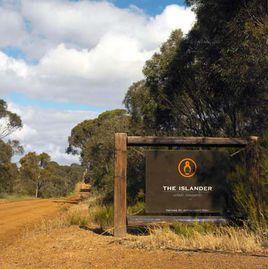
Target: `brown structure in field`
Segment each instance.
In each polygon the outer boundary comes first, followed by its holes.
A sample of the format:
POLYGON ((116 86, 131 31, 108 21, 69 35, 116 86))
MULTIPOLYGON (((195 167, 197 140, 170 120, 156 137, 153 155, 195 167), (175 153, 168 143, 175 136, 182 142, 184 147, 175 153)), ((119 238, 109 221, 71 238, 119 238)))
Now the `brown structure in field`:
MULTIPOLYGON (((127 146, 171 146, 194 147, 247 147, 250 149, 254 149, 258 139, 257 137, 241 138, 202 137, 162 137, 148 136, 144 137, 140 136, 129 136, 125 133, 115 133, 115 167, 114 190, 114 236, 121 237, 125 236, 127 231, 127 163, 127 146)), ((175 221, 179 221, 179 217, 175 216, 130 216, 128 219, 128 224, 134 224, 141 225, 152 224, 158 222, 164 223, 162 222, 170 223, 175 221)), ((251 169, 251 162, 249 161, 248 165, 249 173, 254 173, 253 169, 251 169)), ((204 216, 202 221, 210 221, 212 218, 208 216, 204 216)), ((189 221, 185 215, 181 220, 189 221)), ((221 217, 217 218, 221 222, 221 217)), ((214 217, 213 221, 218 220, 214 217)))
POLYGON ((79 192, 81 200, 82 199, 84 199, 89 197, 90 195, 91 186, 90 184, 82 183, 81 183, 80 188, 80 192, 79 192))

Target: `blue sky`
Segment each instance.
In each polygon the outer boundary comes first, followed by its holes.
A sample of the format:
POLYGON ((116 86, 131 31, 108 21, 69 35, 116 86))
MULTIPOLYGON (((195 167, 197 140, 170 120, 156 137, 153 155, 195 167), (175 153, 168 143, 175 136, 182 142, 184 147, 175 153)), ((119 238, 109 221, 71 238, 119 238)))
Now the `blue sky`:
MULTIPOLYGON (((127 8, 131 5, 135 5, 137 7, 141 9, 148 14, 153 15, 155 15, 161 13, 165 7, 165 6, 173 4, 181 5, 185 5, 185 1, 183 0, 111 0, 110 2, 114 3, 117 6, 121 8, 127 8)), ((69 0, 72 1, 80 1, 78 0, 69 0)))
POLYGON ((130 1, 122 0, 114 0, 113 3, 119 7, 120 7, 124 8, 129 6, 130 5, 134 5, 143 10, 147 13, 151 15, 153 15, 161 13, 165 7, 165 6, 173 4, 182 5, 186 4, 185 3, 185 1, 181 0, 173 1, 175 0, 134 0, 130 1))
POLYGON ((5 96, 4 95, 4 99, 8 102, 10 102, 24 106, 35 106, 39 107, 43 109, 51 109, 66 110, 73 111, 77 110, 84 111, 90 111, 99 112, 99 113, 103 111, 103 109, 97 107, 84 105, 78 103, 66 102, 61 102, 44 100, 36 98, 29 97, 25 94, 14 91, 12 91, 12 92, 5 96))

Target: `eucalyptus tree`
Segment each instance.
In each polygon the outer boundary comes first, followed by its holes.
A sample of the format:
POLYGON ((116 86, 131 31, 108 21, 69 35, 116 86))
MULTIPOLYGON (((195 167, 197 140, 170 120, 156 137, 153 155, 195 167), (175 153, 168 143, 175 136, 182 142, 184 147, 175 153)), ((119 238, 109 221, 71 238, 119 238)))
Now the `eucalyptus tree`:
POLYGON ((226 0, 222 1, 206 0, 193 0, 187 2, 196 10, 197 20, 191 31, 183 38, 178 30, 173 32, 168 40, 164 43, 159 52, 146 62, 144 69, 145 80, 136 83, 131 86, 125 98, 125 105, 135 123, 140 124, 146 122, 145 126, 150 126, 148 132, 187 135, 217 136, 234 136, 261 135, 268 127, 268 101, 267 58, 268 53, 267 38, 267 17, 265 1, 238 1, 226 0))
POLYGON ((24 187, 26 187, 29 194, 35 194, 35 198, 39 197, 40 191, 44 186, 48 180, 50 175, 50 170, 46 169, 50 161, 50 156, 46 153, 37 154, 34 152, 30 152, 20 159, 21 168, 19 169, 22 180, 24 187))

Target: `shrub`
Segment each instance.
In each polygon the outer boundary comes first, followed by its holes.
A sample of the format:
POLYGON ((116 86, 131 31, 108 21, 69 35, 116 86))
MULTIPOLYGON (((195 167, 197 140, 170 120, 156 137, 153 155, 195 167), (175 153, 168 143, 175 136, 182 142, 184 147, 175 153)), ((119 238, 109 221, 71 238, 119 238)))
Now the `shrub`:
POLYGON ((246 225, 256 230, 260 227, 267 227, 268 205, 268 146, 267 145, 268 141, 268 132, 259 145, 254 148, 250 148, 245 152, 239 154, 240 156, 234 160, 236 163, 232 173, 230 173, 229 178, 231 190, 229 205, 230 215, 234 222, 246 225), (249 162, 252 167, 248 166, 249 162))
POLYGON ((112 205, 100 205, 95 207, 93 213, 91 210, 90 214, 92 217, 93 222, 97 224, 103 229, 105 229, 113 226, 113 220, 114 210, 112 205))

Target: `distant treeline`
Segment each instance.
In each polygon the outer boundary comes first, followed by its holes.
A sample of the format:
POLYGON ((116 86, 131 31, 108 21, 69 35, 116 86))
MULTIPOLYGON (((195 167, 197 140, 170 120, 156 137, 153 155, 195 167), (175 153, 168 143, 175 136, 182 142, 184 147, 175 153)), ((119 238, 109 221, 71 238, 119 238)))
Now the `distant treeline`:
POLYGON ((55 162, 51 161, 50 157, 47 153, 38 154, 31 152, 28 153, 20 159, 19 164, 12 163, 12 156, 15 154, 23 154, 24 150, 18 141, 14 140, 6 142, 3 139, 7 137, 17 129, 22 127, 22 123, 20 117, 8 110, 6 102, 0 99, 0 195, 11 194, 26 195, 40 197, 54 197, 65 196, 74 190, 75 184, 83 179, 83 169, 80 165, 74 164, 70 166, 62 166, 55 162))

